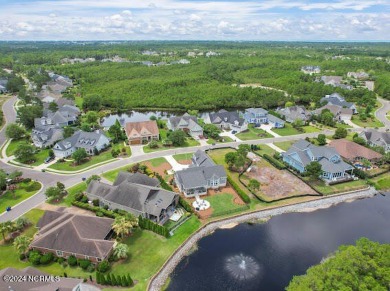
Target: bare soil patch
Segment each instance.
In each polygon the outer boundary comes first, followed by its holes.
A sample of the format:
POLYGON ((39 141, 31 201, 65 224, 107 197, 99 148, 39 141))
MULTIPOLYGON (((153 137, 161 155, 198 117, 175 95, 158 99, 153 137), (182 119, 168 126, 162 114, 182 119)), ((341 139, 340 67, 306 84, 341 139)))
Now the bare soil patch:
POLYGON ((150 163, 149 161, 144 163, 150 170, 159 174, 163 177, 166 175, 166 171, 170 170, 172 169, 171 165, 167 162, 165 162, 161 164, 158 166, 153 166, 151 162, 150 163))

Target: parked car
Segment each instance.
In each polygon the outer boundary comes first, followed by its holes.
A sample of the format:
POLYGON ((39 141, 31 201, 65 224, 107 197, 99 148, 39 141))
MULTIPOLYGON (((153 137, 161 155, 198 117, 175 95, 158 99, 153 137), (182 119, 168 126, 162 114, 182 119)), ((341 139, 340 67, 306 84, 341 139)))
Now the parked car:
POLYGON ((230 133, 235 134, 238 132, 234 130, 230 133))
POLYGON ((44 164, 45 162, 46 164, 52 161, 53 159, 54 161, 54 157, 53 156, 49 156, 44 160, 44 164))
POLYGON ((11 206, 8 206, 6 209, 7 212, 11 211, 11 206))

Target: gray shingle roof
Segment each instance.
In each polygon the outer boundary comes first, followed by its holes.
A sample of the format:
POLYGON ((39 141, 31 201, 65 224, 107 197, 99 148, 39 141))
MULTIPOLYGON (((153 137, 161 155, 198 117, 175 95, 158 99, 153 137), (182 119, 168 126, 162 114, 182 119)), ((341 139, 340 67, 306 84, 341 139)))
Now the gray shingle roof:
POLYGON ((75 133, 70 137, 63 140, 57 143, 61 150, 66 150, 66 149, 71 147, 84 148, 87 150, 89 149, 93 149, 101 138, 106 135, 101 131, 87 132, 85 132, 80 130, 75 133))
POLYGON ((196 122, 198 122, 197 117, 189 115, 187 113, 180 117, 170 117, 169 120, 170 123, 174 129, 177 129, 178 127, 179 126, 187 128, 191 130, 196 131, 202 130, 201 126, 196 122))
POLYGON ((285 121, 273 115, 269 114, 268 116, 268 120, 273 123, 275 123, 284 124, 285 122, 285 121))
POLYGON ((267 115, 268 113, 268 111, 262 108, 249 108, 245 110, 247 112, 252 114, 256 114, 267 115))
POLYGON ((245 123, 245 120, 244 119, 239 117, 239 113, 234 111, 230 112, 227 111, 222 109, 222 110, 219 111, 215 113, 209 113, 209 115, 211 123, 215 124, 219 124, 223 122, 226 122, 230 124, 234 124, 237 122, 238 125, 241 126, 245 123))
POLYGON ((120 184, 125 181, 132 183, 144 185, 154 187, 158 187, 160 184, 159 180, 155 178, 147 177, 149 176, 139 173, 132 173, 121 171, 120 171, 113 185, 116 186, 120 184))
POLYGON ((350 108, 355 104, 350 102, 345 101, 345 100, 341 95, 337 93, 333 93, 333 94, 321 98, 320 102, 327 102, 327 104, 337 105, 338 106, 343 107, 350 108))

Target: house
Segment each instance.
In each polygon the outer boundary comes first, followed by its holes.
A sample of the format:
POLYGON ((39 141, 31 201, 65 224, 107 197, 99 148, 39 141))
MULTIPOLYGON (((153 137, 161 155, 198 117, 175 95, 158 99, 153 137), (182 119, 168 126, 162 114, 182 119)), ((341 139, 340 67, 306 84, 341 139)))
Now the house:
POLYGON ((90 200, 98 199, 101 206, 107 205, 110 209, 119 209, 127 211, 138 217, 140 215, 153 221, 160 224, 164 224, 174 212, 179 200, 179 194, 160 188, 158 180, 139 173, 132 174, 132 173, 121 172, 117 179, 112 186, 95 180, 90 183, 86 192, 87 195, 90 200))
POLYGON ((301 66, 301 71, 306 74, 316 74, 321 72, 321 70, 319 66, 303 66, 302 68, 301 66))
POLYGON ((203 128, 196 122, 198 122, 197 117, 189 115, 188 113, 187 113, 180 117, 170 117, 168 120, 167 125, 168 129, 173 130, 182 130, 189 134, 191 136, 196 139, 199 139, 202 135, 203 137, 203 128))
POLYGON ((35 118, 34 121, 34 126, 37 127, 47 126, 49 125, 61 127, 71 125, 77 120, 79 115, 80 115, 80 111, 77 107, 70 105, 65 104, 61 107, 55 112, 51 112, 53 111, 47 109, 43 111, 43 116, 40 118, 35 118))
POLYGON ((45 148, 53 146, 56 142, 62 140, 63 138, 63 132, 64 132, 63 128, 62 128, 58 126, 39 126, 41 127, 36 127, 32 130, 31 137, 33 142, 36 147, 41 148, 45 148))
POLYGON ((153 140, 158 140, 159 138, 159 131, 156 120, 148 120, 150 121, 134 122, 127 122, 125 125, 125 130, 130 145, 147 143, 153 140))
POLYGON ((240 118, 239 113, 235 111, 233 111, 229 112, 223 109, 222 109, 215 113, 207 113, 204 118, 204 122, 207 124, 213 124, 224 130, 230 130, 238 132, 236 133, 243 131, 247 129, 247 125, 246 121, 242 118, 240 118))
POLYGON ((321 76, 320 81, 321 81, 326 85, 336 86, 342 83, 342 76, 321 76))
POLYGON ((307 111, 304 106, 290 106, 292 107, 281 108, 276 110, 277 113, 284 117, 286 121, 292 123, 296 121, 297 120, 301 120, 305 122, 309 121, 311 117, 311 112, 307 111))
POLYGON ((312 112, 313 115, 319 115, 323 112, 322 111, 326 109, 330 111, 334 116, 334 120, 337 122, 351 120, 353 113, 352 109, 346 108, 341 107, 341 106, 329 104, 317 109, 312 112))
POLYGON ((55 102, 56 99, 53 97, 49 95, 40 100, 44 103, 50 103, 55 102))
POLYGON ((358 79, 360 80, 369 78, 369 74, 365 72, 348 72, 347 75, 347 77, 352 78, 358 79))
POLYGON ((207 189, 217 189, 221 187, 225 187, 227 182, 227 175, 225 170, 222 165, 216 165, 208 155, 203 151, 199 150, 192 156, 192 164, 186 169, 176 172, 174 176, 175 182, 180 191, 187 197, 193 197, 199 195, 203 195, 207 194, 207 189))
POLYGON ((110 140, 103 132, 99 130, 92 132, 86 132, 79 130, 70 137, 56 143, 53 148, 54 153, 57 158, 65 158, 71 156, 76 150, 80 148, 84 148, 88 155, 94 155, 96 151, 100 152, 101 151, 109 146, 110 140))
POLYGON ((338 139, 330 142, 329 146, 335 149, 341 156, 343 158, 351 163, 354 163, 363 160, 367 160, 374 163, 381 159, 382 155, 368 148, 351 141, 344 139, 338 139))
POLYGON ((364 87, 368 89, 370 91, 374 91, 375 86, 375 82, 373 81, 364 81, 364 87))
POLYGON ((7 90, 5 86, 1 85, 0 86, 0 94, 8 93, 7 92, 7 90))
POLYGON ((8 80, 6 79, 0 79, 0 93, 3 94, 8 92, 7 87, 8 80))
POLYGON ((116 243, 110 240, 113 233, 112 229, 113 219, 74 214, 66 212, 61 208, 55 211, 47 210, 38 222, 37 226, 39 231, 30 245, 31 249, 39 251, 43 253, 52 253, 58 257, 62 257, 67 258, 72 255, 80 259, 87 259, 95 263, 108 259, 116 243))
POLYGON ((290 147, 287 152, 282 153, 283 161, 296 170, 301 173, 306 172, 306 166, 313 161, 316 161, 320 163, 322 167, 322 171, 321 178, 328 182, 352 179, 353 167, 342 160, 338 152, 333 147, 316 146, 305 140, 299 140, 290 147))
POLYGON ((0 280, 0 290, 6 290, 10 291, 14 290, 33 291, 39 291, 43 290, 48 291, 79 291, 83 290, 94 291, 99 291, 100 289, 94 286, 84 283, 83 284, 83 279, 59 277, 54 276, 44 272, 32 267, 27 267, 20 270, 10 267, 0 270, 0 278, 20 278, 20 280, 0 280))
POLYGON ((325 97, 321 98, 320 102, 323 103, 340 106, 340 107, 345 108, 351 109, 353 113, 353 114, 357 114, 357 110, 355 105, 354 103, 345 101, 345 100, 341 95, 337 93, 334 93, 330 95, 326 95, 325 97))
POLYGON ((372 146, 376 146, 384 148, 385 152, 390 152, 390 133, 388 132, 380 132, 376 130, 371 129, 363 131, 358 135, 366 141, 368 145, 372 146))
POLYGON ((268 111, 262 108, 249 108, 245 110, 244 117, 246 122, 250 124, 255 124, 256 128, 257 127, 261 126, 261 124, 270 124, 275 128, 280 128, 284 127, 285 123, 283 120, 279 118, 268 113, 268 111))

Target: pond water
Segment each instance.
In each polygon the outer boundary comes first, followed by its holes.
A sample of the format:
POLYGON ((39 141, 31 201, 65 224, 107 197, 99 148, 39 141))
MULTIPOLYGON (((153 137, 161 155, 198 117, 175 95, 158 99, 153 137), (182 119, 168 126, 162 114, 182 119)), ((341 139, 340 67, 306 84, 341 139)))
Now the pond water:
POLYGON ((225 290, 284 290, 294 275, 304 274, 309 267, 318 263, 343 244, 352 244, 362 236, 383 243, 390 243, 390 192, 385 197, 378 195, 372 198, 339 204, 330 208, 304 213, 293 213, 285 214, 271 218, 267 223, 250 225, 242 224, 232 229, 218 230, 211 235, 200 240, 198 244, 198 250, 182 260, 173 273, 168 290, 225 290))

